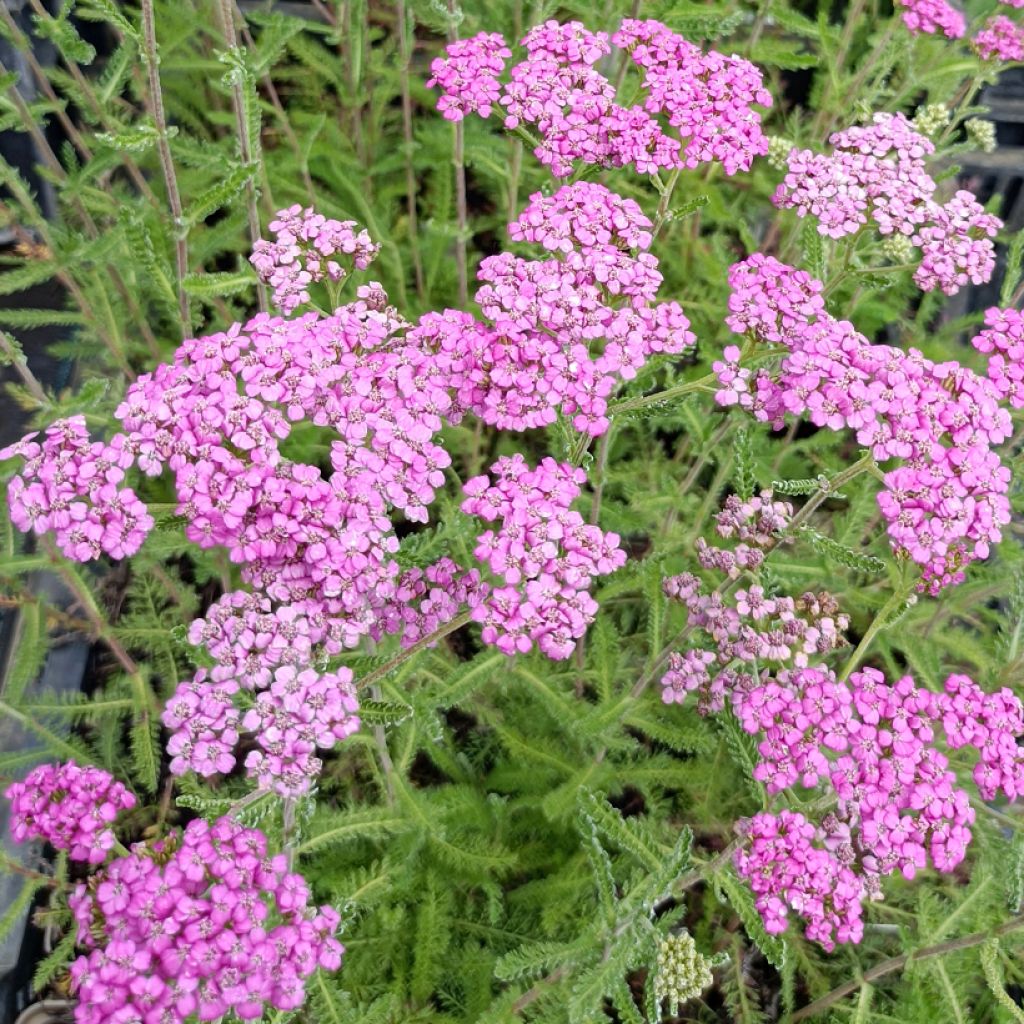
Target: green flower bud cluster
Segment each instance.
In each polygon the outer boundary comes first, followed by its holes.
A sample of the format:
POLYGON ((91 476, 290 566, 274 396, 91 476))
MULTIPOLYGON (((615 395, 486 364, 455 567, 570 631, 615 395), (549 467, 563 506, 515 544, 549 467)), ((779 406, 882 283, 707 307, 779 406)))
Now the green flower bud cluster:
POLYGON ((791 139, 779 136, 771 136, 769 140, 769 146, 767 160, 770 166, 778 170, 786 170, 788 166, 788 156, 794 145, 791 139))
POLYGON ((655 978, 655 994, 659 1004, 664 1000, 668 1000, 670 1008, 676 1008, 697 997, 712 984, 711 961, 698 952, 695 942, 689 933, 684 932, 678 935, 670 936, 661 942, 658 953, 655 978))
POLYGON ((936 136, 950 124, 951 112, 945 104, 928 104, 918 109, 914 118, 914 126, 921 133, 930 137, 936 136))
POLYGON ((995 123, 984 119, 974 118, 965 122, 964 126, 968 141, 978 149, 987 153, 996 150, 996 138, 995 123))
POLYGON ((909 238, 901 234, 894 234, 885 238, 882 244, 882 250, 886 258, 895 264, 905 264, 911 261, 915 254, 915 249, 909 238))

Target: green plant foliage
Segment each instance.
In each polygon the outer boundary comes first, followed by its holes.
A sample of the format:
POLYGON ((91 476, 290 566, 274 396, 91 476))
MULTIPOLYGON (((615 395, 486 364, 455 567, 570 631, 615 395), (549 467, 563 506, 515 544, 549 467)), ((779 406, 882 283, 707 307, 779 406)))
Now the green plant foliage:
MULTIPOLYGON (((0 517, 0 596, 10 621, 11 655, 0 668, 0 785, 44 758, 99 764, 132 786, 139 805, 117 824, 121 842, 149 839, 198 816, 234 815, 286 851, 317 897, 342 913, 343 968, 311 977, 303 1009, 267 1014, 266 1024, 732 1024, 770 1024, 811 1019, 849 1024, 982 1024, 1023 1019, 1024 824, 1019 805, 977 800, 970 856, 957 873, 886 881, 885 899, 866 903, 864 942, 827 954, 793 925, 785 935, 769 934, 731 857, 743 839, 736 823, 766 809, 820 810, 803 789, 773 796, 753 776, 758 744, 730 711, 705 719, 692 701, 666 706, 657 691, 671 653, 686 650, 695 630, 683 607, 663 594, 665 576, 704 571, 695 553, 730 495, 746 501, 766 490, 793 506, 800 522, 769 551, 758 579, 770 596, 829 592, 850 620, 849 644, 828 655, 837 673, 861 663, 939 691, 954 671, 1021 695, 1024 664, 1024 565, 1019 544, 1024 498, 1015 486, 1007 539, 938 602, 916 594, 913 566, 888 544, 876 501, 881 473, 850 433, 787 423, 784 432, 715 402, 712 365, 737 338, 726 328, 729 266, 753 251, 767 251, 823 280, 829 310, 874 339, 982 370, 986 359, 962 342, 981 325, 980 314, 953 315, 867 232, 835 240, 770 203, 784 171, 763 159, 731 178, 711 163, 658 179, 611 167, 578 171, 637 201, 656 226, 662 297, 680 302, 698 342, 682 359, 660 353, 609 398, 610 433, 590 445, 567 419, 511 437, 468 418, 441 435, 452 462, 428 524, 400 523, 402 570, 447 558, 471 567, 480 526, 460 511, 461 485, 506 454, 574 460, 588 472, 579 513, 620 536, 628 564, 593 585, 601 612, 570 660, 505 654, 482 644, 475 624, 404 656, 392 637, 324 660, 363 681, 360 731, 327 755, 317 789, 286 810, 273 793, 252 794, 241 777, 171 778, 161 713, 174 688, 212 660, 187 641, 189 623, 240 582, 239 566, 191 541, 167 476, 137 483, 157 525, 130 562, 74 566, 0 517), (714 986, 677 1010, 657 1005, 655 967, 662 940, 686 930, 714 967, 714 986), (94 644, 89 693, 52 693, 38 686, 41 671, 63 643, 94 644)), ((371 271, 406 319, 460 305, 456 249, 465 244, 469 268, 510 245, 505 228, 531 195, 554 187, 521 134, 501 131, 498 118, 462 122, 469 223, 460 228, 451 127, 424 83, 450 32, 498 31, 513 39, 549 17, 612 32, 624 16, 658 17, 689 40, 756 61, 776 101, 764 126, 780 143, 820 150, 829 134, 871 114, 950 102, 949 131, 935 139, 949 191, 972 152, 963 123, 984 113, 977 90, 993 71, 940 36, 911 36, 888 4, 750 0, 745 3, 421 0, 238 4, 226 39, 221 0, 154 0, 157 52, 149 52, 137 4, 68 0, 56 12, 31 2, 31 22, 0 18, 0 34, 23 55, 35 35, 56 55, 23 102, 19 72, 0 73, 0 129, 51 140, 37 179, 0 160, 0 223, 17 241, 0 259, 0 353, 10 403, 36 428, 81 412, 97 437, 111 434, 128 383, 170 359, 183 338, 225 330, 260 310, 261 287, 247 257, 277 210, 296 204, 360 224, 383 248, 371 271), (53 388, 33 377, 41 330, 62 333, 50 354, 75 363, 72 380, 53 388), (149 71, 158 73, 163 116, 155 108, 149 71)), ((34 971, 37 992, 65 992, 75 947, 66 890, 80 879, 63 863, 21 869, 0 938, 30 909, 57 941, 34 971)), ((313 423, 292 423, 284 451, 331 473, 330 437, 313 423)), ((1003 233, 999 304, 1020 304, 1024 232, 1003 233)), ((1014 438, 1000 453, 1019 478, 1024 417, 1013 412, 1014 438)), ((353 297, 349 283, 312 295, 321 308, 353 297)), ((621 67, 624 96, 643 102, 634 72, 621 67)), ((757 369, 776 369, 778 348, 757 352, 757 369)), ((954 751, 949 767, 967 782, 972 768, 954 751)), ((970 17, 987 18, 993 3, 967 3, 970 17)))

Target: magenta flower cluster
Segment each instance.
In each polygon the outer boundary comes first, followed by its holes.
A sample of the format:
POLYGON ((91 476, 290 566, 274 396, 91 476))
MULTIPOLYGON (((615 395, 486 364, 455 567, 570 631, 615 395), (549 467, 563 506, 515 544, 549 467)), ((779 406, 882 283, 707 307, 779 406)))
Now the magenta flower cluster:
POLYGON ((90 441, 84 415, 55 422, 45 430, 42 442, 36 441, 36 432, 0 451, 0 462, 17 455, 25 460, 21 471, 11 479, 7 494, 12 522, 18 529, 40 535, 52 533, 59 549, 71 560, 85 562, 99 558, 104 553, 118 559, 136 554, 155 522, 133 490, 122 485, 126 472, 134 463, 133 453, 122 435, 116 435, 110 442, 90 441))
POLYGON ((273 241, 262 239, 256 241, 250 259, 260 278, 272 288, 274 304, 287 316, 300 305, 310 302, 309 285, 326 280, 339 283, 349 272, 340 260, 350 261, 356 269, 365 270, 380 252, 380 245, 373 242, 366 230, 357 230, 355 221, 337 221, 297 204, 278 212, 268 229, 276 235, 273 241))
POLYGON ((424 568, 414 567, 405 571, 398 579, 394 597, 382 614, 379 624, 385 633, 401 635, 403 646, 409 647, 453 620, 466 608, 476 608, 484 603, 490 591, 490 586, 482 581, 480 573, 477 569, 464 571, 450 558, 444 557, 424 568))
POLYGON ((662 168, 695 167, 704 162, 719 161, 728 174, 749 169, 754 158, 767 152, 768 143, 753 105, 771 106, 772 98, 763 86, 761 72, 748 61, 711 50, 705 52, 659 22, 626 19, 615 34, 589 32, 581 23, 550 21, 532 28, 521 41, 527 56, 513 67, 504 86, 499 81, 511 52, 500 35, 485 33, 453 43, 432 65, 428 86, 443 90, 437 106, 448 120, 459 121, 472 112, 488 118, 495 107, 503 108, 506 129, 532 129, 541 135, 534 154, 557 178, 571 175, 575 161, 607 168, 633 166, 638 173, 656 173, 662 168), (627 108, 616 101, 616 87, 594 66, 611 51, 611 43, 625 51, 640 71, 640 101, 627 108))
MULTIPOLYGON (((898 870, 909 879, 929 863, 948 872, 964 859, 975 814, 938 741, 949 751, 973 746, 980 755, 973 774, 982 798, 991 799, 1000 791, 1012 800, 1024 792, 1024 749, 1016 742, 1024 730, 1024 709, 1009 689, 987 695, 967 676, 951 676, 942 694, 918 687, 908 675, 890 686, 880 672, 870 667, 841 678, 820 662, 842 644, 847 620, 829 594, 806 594, 795 601, 785 595, 768 595, 757 581, 729 596, 731 585, 706 592, 697 576, 687 574, 664 581, 667 595, 686 604, 692 647, 673 654, 662 682, 665 703, 679 703, 695 691, 701 715, 730 709, 744 730, 758 740, 754 775, 772 795, 794 786, 823 789, 836 803, 818 825, 790 812, 759 815, 745 825, 749 845, 737 855, 737 868, 750 882, 769 933, 785 931, 789 909, 806 919, 808 936, 831 949, 836 942, 859 941, 862 930, 861 901, 881 897, 881 878, 898 870)), ((764 495, 759 503, 730 499, 719 519, 719 534, 737 536, 735 522, 752 523, 768 503, 764 495)), ((781 542, 786 516, 759 531, 761 551, 781 542)), ((701 560, 705 568, 723 569, 706 552, 701 560)), ((757 580, 760 563, 747 571, 757 580)))
POLYGON ((922 588, 932 593, 962 580, 965 564, 986 557, 1009 520, 1008 490, 1011 476, 993 448, 1011 435, 1011 424, 996 384, 953 362, 936 364, 917 351, 872 344, 847 321, 838 321, 826 312, 821 282, 772 258, 758 254, 730 268, 729 328, 761 342, 783 346, 778 374, 741 367, 739 350, 733 345, 714 366, 721 385, 716 399, 723 405, 737 404, 778 428, 787 414, 808 417, 815 425, 837 430, 848 426, 877 460, 899 459, 899 465, 885 474, 878 500, 894 549, 922 566, 922 588))
POLYGON ((1000 15, 989 19, 984 28, 975 35, 972 44, 979 56, 986 60, 1005 62, 1015 62, 1024 61, 1024 29, 1006 16, 1000 15))
POLYGON ((59 765, 46 764, 33 769, 24 780, 10 785, 4 794, 11 803, 11 836, 17 843, 41 838, 59 850, 66 851, 71 859, 94 864, 102 863, 116 843, 112 826, 119 812, 135 807, 136 799, 123 785, 101 769, 90 766, 80 766, 70 761, 59 765))
POLYGON ((284 855, 269 856, 265 835, 224 816, 212 824, 198 820, 189 823, 182 833, 149 845, 139 843, 86 884, 80 884, 69 900, 78 928, 78 943, 88 951, 71 965, 76 1024, 185 1024, 186 1020, 215 1021, 230 1013, 244 1021, 260 1019, 267 1007, 285 1011, 298 1008, 304 1001, 306 981, 317 967, 332 971, 340 966, 343 948, 334 936, 340 917, 330 906, 311 907, 308 886, 300 875, 289 872, 284 855))
POLYGON ((618 547, 619 537, 587 523, 570 507, 586 478, 584 471, 547 457, 532 471, 520 455, 500 459, 491 468, 495 481, 484 475, 466 481, 462 511, 501 525, 480 535, 474 555, 506 584, 493 588, 486 601, 475 606, 472 617, 483 624, 482 639, 508 654, 529 651, 535 642, 541 651, 553 659, 567 659, 597 612, 597 606, 587 590, 595 577, 613 572, 625 563, 625 553, 618 547))
POLYGON ((1014 308, 1002 309, 994 307, 987 310, 985 314, 986 328, 973 338, 971 343, 979 351, 990 355, 986 373, 998 395, 1015 409, 1024 408, 1024 314, 1014 308))
POLYGON ((768 931, 785 930, 784 903, 808 920, 807 935, 831 949, 834 942, 858 941, 861 928, 859 897, 881 898, 880 878, 899 870, 908 879, 931 863, 938 871, 951 872, 965 857, 975 813, 938 743, 941 734, 949 750, 973 745, 981 754, 974 773, 982 798, 991 799, 1000 791, 1013 800, 1024 791, 1024 752, 1017 741, 1024 728, 1021 704, 1008 688, 988 695, 966 676, 951 676, 942 694, 918 687, 908 675, 890 686, 881 672, 867 668, 842 681, 826 668, 807 668, 762 678, 755 686, 733 692, 733 707, 745 730, 760 737, 756 775, 772 794, 796 783, 808 788, 822 786, 834 794, 837 806, 816 828, 806 823, 785 840, 759 848, 757 833, 788 830, 770 814, 755 819, 754 848, 737 856, 738 870, 752 882, 768 931), (835 862, 830 871, 853 871, 844 882, 845 913, 829 914, 826 889, 817 891, 818 902, 797 898, 784 884, 785 864, 812 858, 824 862, 825 854, 835 862))
POLYGON ((837 942, 859 942, 863 936, 862 906, 863 884, 852 869, 823 847, 815 844, 819 830, 800 813, 783 809, 778 815, 765 812, 756 815, 742 825, 750 846, 738 851, 735 860, 738 873, 748 881, 755 896, 755 903, 769 934, 779 934, 787 930, 789 909, 796 909, 807 921, 806 935, 831 951, 837 942))
POLYGON ((946 0, 898 0, 898 4, 902 9, 902 19, 907 28, 914 34, 942 34, 951 39, 961 38, 966 33, 966 22, 962 13, 946 0))
POLYGON ((490 117, 494 105, 498 103, 501 92, 500 78, 512 53, 501 34, 482 32, 469 39, 454 41, 447 46, 445 58, 433 60, 431 67, 432 77, 425 82, 427 88, 439 88, 443 91, 436 107, 445 119, 454 122, 463 120, 468 114, 475 113, 484 118, 490 117))
POLYGON ((325 673, 311 667, 326 654, 339 652, 344 645, 321 614, 307 614, 298 604, 273 608, 268 600, 246 592, 233 592, 222 597, 203 618, 194 621, 189 632, 190 642, 203 646, 216 663, 180 685, 163 712, 163 723, 173 732, 167 744, 174 775, 192 771, 203 776, 231 772, 236 764, 234 750, 243 732, 251 734, 257 747, 246 755, 245 765, 249 776, 256 779, 258 787, 291 797, 308 791, 323 767, 315 751, 331 749, 359 728, 358 705, 351 671, 344 667, 325 673), (242 694, 255 692, 255 702, 242 694), (243 699, 248 711, 239 710, 243 699))
POLYGON ((514 240, 539 244, 552 256, 542 260, 527 260, 506 252, 483 260, 477 275, 482 284, 475 298, 494 327, 486 328, 448 310, 448 323, 463 322, 458 348, 468 359, 459 391, 466 394, 468 409, 490 424, 518 431, 555 422, 557 408, 572 418, 575 429, 597 436, 608 430, 607 400, 620 379, 630 379, 654 353, 680 354, 696 342, 687 319, 676 302, 653 302, 662 279, 657 260, 649 251, 653 226, 634 201, 623 198, 594 182, 561 187, 552 197, 535 194, 508 232, 514 240))
POLYGON ((920 249, 920 262, 914 273, 915 282, 925 291, 941 288, 946 294, 953 294, 968 283, 981 284, 990 279, 995 266, 993 239, 1002 225, 998 218, 986 212, 970 192, 960 190, 945 204, 936 201, 936 183, 927 170, 925 158, 935 152, 933 142, 915 130, 902 114, 877 113, 870 125, 853 127, 832 135, 833 153, 824 155, 794 148, 788 156, 788 172, 772 199, 779 208, 794 209, 800 217, 815 216, 820 233, 837 239, 858 232, 872 219, 881 235, 902 237, 920 249))

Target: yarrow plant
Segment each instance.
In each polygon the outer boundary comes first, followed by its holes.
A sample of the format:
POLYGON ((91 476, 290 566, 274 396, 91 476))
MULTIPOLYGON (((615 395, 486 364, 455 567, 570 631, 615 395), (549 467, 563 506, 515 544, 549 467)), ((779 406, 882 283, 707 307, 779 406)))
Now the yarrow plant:
POLYGON ((763 87, 761 71, 748 61, 711 50, 706 52, 657 21, 626 19, 614 34, 589 31, 582 23, 549 21, 530 30, 521 42, 527 56, 511 68, 507 84, 498 80, 512 54, 500 36, 487 32, 451 45, 445 56, 434 61, 429 85, 442 89, 439 109, 452 121, 474 112, 485 118, 500 110, 507 130, 536 131, 540 137, 533 153, 558 178, 572 174, 575 161, 605 167, 633 167, 640 174, 716 161, 730 174, 750 168, 753 158, 767 153, 768 144, 753 106, 771 107, 771 94, 763 87), (638 69, 644 102, 625 106, 616 101, 620 89, 595 67, 614 47, 619 48, 638 69))
MULTIPOLYGON (((117 49, 97 62, 69 16, 0 17, 4 39, 27 56, 36 31, 58 52, 55 69, 29 60, 39 99, 11 91, 4 127, 22 123, 34 146, 65 132, 37 181, 3 163, 2 221, 16 238, 8 294, 55 278, 73 308, 59 313, 85 354, 79 393, 39 381, 13 336, 0 332, 30 433, 0 450, 9 465, 2 607, 18 609, 0 688, 0 763, 18 860, 0 851, 0 866, 23 887, 0 933, 28 907, 56 943, 36 971, 36 991, 71 997, 78 1024, 325 1021, 658 1023, 668 1015, 747 1022, 811 1019, 855 995, 857 1020, 986 1020, 1019 1012, 1024 773, 1024 581, 1016 525, 1024 509, 1014 478, 1024 435, 1024 239, 983 161, 997 143, 982 87, 1024 56, 1023 0, 995 6, 900 0, 891 16, 855 3, 810 19, 801 8, 651 4, 650 18, 615 0, 593 22, 540 20, 531 5, 312 5, 330 25, 218 6, 210 28, 190 1, 143 0, 136 12, 90 1, 77 13, 110 23, 117 49), (85 695, 48 692, 63 646, 85 635, 96 645, 85 695), (44 756, 6 746, 11 724, 47 749, 44 756)), ((17 331, 49 322, 39 310, 7 308, 0 319, 17 331)))

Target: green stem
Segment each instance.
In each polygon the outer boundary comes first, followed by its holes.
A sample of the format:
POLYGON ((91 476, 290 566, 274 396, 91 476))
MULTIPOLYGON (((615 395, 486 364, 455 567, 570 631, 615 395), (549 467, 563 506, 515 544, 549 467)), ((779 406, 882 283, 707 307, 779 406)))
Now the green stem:
POLYGON ((1024 915, 1010 919, 998 927, 908 952, 881 962, 854 979, 849 981, 797 1011, 790 1019, 794 1023, 816 1016, 840 1000, 857 991, 863 984, 872 982, 888 974, 906 967, 911 961, 916 962, 981 945, 991 938, 998 938, 1024 927, 1024 915))
POLYGON ((186 339, 192 331, 188 296, 182 283, 188 271, 187 231, 183 217, 183 210, 172 157, 168 140, 169 136, 159 75, 159 57, 156 39, 154 5, 153 0, 141 0, 142 28, 143 47, 141 53, 148 75, 150 110, 157 133, 157 149, 171 214, 175 247, 179 310, 181 321, 181 337, 186 339))
POLYGON ((896 590, 877 613, 855 649, 850 656, 837 678, 845 682, 866 654, 875 638, 881 630, 885 628, 892 613, 905 604, 910 596, 905 590, 896 590))
POLYGON ((415 655, 472 621, 472 612, 466 611, 396 655, 383 665, 374 670, 355 683, 360 690, 372 687, 415 655))

